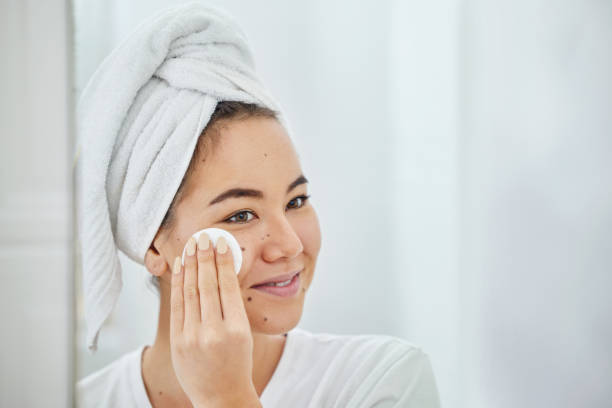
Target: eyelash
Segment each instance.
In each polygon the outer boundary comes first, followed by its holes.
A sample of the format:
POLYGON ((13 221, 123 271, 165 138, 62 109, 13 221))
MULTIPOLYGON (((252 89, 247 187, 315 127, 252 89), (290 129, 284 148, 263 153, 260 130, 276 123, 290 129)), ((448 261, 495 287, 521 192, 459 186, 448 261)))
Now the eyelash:
MULTIPOLYGON (((247 221, 231 221, 231 219, 242 213, 251 213, 252 215, 252 211, 248 210, 242 210, 240 211, 235 213, 223 221, 223 222, 227 223, 242 224, 247 223, 251 220, 247 221)), ((303 207, 306 203, 306 202, 310 197, 310 195, 301 195, 293 198, 290 202, 295 200, 300 199, 302 200, 302 204, 298 207, 292 207, 292 209, 298 209, 303 207)))

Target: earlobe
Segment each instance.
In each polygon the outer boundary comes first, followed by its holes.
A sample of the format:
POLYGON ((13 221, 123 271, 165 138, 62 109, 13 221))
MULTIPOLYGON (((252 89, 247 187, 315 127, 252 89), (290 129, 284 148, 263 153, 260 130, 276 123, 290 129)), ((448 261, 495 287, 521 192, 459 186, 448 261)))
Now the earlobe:
POLYGON ((145 265, 147 269, 152 275, 157 276, 161 276, 166 272, 167 268, 167 263, 164 257, 158 252, 154 248, 149 248, 145 255, 145 265))

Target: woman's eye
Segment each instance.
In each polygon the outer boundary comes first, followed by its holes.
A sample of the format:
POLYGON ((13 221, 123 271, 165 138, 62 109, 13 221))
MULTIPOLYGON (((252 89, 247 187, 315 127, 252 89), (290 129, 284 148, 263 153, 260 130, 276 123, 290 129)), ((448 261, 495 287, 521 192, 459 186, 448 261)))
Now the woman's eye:
POLYGON ((288 203, 287 207, 290 208, 298 208, 302 207, 310 196, 298 196, 293 199, 288 203))
MULTIPOLYGON (((229 223, 247 223, 251 221, 255 216, 252 211, 248 210, 244 210, 236 213, 223 221, 229 223)), ((302 195, 303 196, 298 196, 291 200, 287 205, 287 209, 295 209, 300 208, 304 205, 306 201, 310 196, 302 195)))
POLYGON ((237 213, 225 220, 225 222, 232 223, 244 223, 248 222, 253 218, 254 218, 252 211, 248 211, 244 210, 246 211, 241 211, 237 213))

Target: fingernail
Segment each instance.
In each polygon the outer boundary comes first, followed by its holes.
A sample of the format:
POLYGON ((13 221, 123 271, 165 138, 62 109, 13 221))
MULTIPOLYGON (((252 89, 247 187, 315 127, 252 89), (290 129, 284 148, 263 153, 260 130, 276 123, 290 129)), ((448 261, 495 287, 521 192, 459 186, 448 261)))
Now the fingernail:
POLYGON ((222 236, 218 238, 217 245, 217 252, 221 254, 224 254, 227 250, 227 244, 225 238, 222 236))
POLYGON ((209 239, 207 234, 205 233, 201 233, 198 240, 198 248, 201 250, 207 250, 209 247, 209 239))
POLYGON ((181 266, 181 259, 180 257, 176 257, 174 263, 173 272, 174 274, 178 274, 180 272, 181 266))
POLYGON ((189 256, 193 256, 195 253, 196 246, 196 242, 193 236, 191 237, 190 237, 187 243, 186 250, 186 254, 189 256))

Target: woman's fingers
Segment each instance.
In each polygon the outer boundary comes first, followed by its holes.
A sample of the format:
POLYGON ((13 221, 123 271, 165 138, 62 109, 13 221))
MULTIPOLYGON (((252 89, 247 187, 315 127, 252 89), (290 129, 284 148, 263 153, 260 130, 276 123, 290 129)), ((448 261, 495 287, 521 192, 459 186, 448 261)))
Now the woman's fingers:
POLYGON ((239 325, 248 324, 248 320, 241 296, 239 284, 237 276, 234 270, 233 256, 225 238, 222 236, 217 240, 216 255, 216 261, 218 273, 220 300, 224 321, 239 325))
POLYGON ((201 320, 205 326, 217 322, 221 321, 221 310, 218 285, 217 273, 214 250, 209 238, 205 232, 199 235, 198 246, 198 285, 200 296, 201 320))
MULTIPOLYGON (((202 323, 206 326, 224 320, 239 327, 248 327, 248 319, 242 300, 238 279, 235 273, 232 253, 224 237, 219 237, 215 250, 206 233, 202 233, 197 244, 194 237, 190 237, 186 245, 184 265, 181 272, 172 276, 171 308, 171 321, 173 333, 180 334, 182 330, 196 329, 202 323)), ((178 258, 178 270, 181 271, 180 258, 178 258)))
MULTIPOLYGON (((208 238, 203 232, 201 248, 196 250, 198 256, 188 255, 186 249, 184 277, 173 275, 172 299, 173 312, 180 312, 181 303, 185 308, 184 322, 180 322, 181 313, 173 313, 172 318, 171 357, 173 367, 180 385, 195 406, 222 405, 226 402, 236 403, 236 395, 246 395, 255 394, 252 381, 253 361, 253 339, 241 296, 237 277, 234 271, 232 255, 224 238, 218 238, 216 251, 208 238), (195 282, 199 287, 198 305, 202 304, 202 309, 197 312, 203 317, 195 324, 190 306, 189 292, 194 293, 190 286, 195 282), (224 309, 225 321, 221 319, 222 305, 224 309)), ((192 253, 191 242, 188 250, 192 253)))
POLYGON ((186 245, 184 267, 184 289, 183 293, 185 306, 185 317, 184 326, 186 328, 199 326, 201 321, 200 312, 200 303, 198 285, 198 270, 197 260, 195 255, 196 251, 196 242, 194 237, 190 237, 186 245))
POLYGON ((181 257, 176 257, 173 266, 171 282, 171 304, 170 331, 172 339, 177 339, 183 331, 184 314, 183 287, 183 277, 181 261, 181 257))

